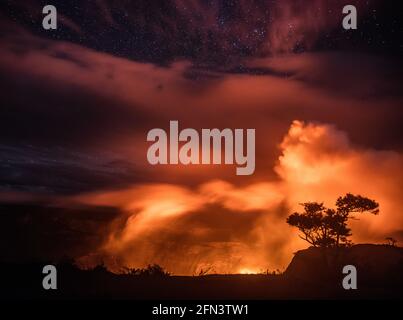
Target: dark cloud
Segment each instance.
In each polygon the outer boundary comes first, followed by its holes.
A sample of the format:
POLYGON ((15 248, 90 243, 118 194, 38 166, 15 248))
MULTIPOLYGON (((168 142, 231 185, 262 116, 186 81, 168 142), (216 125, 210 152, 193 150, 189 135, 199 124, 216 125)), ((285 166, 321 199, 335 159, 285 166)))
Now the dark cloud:
POLYGON ((0 174, 2 182, 0 192, 14 191, 44 194, 68 194, 88 191, 101 188, 110 188, 110 186, 122 187, 127 186, 128 181, 144 181, 145 177, 128 161, 110 153, 86 152, 58 147, 42 147, 20 144, 0 145, 0 174))
POLYGON ((257 128, 257 172, 249 179, 259 179, 263 176, 275 176, 271 165, 278 156, 277 145, 293 120, 302 119, 335 123, 361 145, 380 148, 401 148, 401 134, 399 117, 401 101, 399 63, 394 60, 360 54, 332 53, 308 54, 246 60, 241 66, 234 68, 218 67, 212 70, 206 65, 183 62, 164 67, 135 62, 100 53, 76 45, 41 39, 27 34, 2 38, 0 77, 3 87, 0 96, 5 103, 0 120, 0 140, 4 148, 2 173, 7 190, 38 190, 70 193, 108 186, 120 187, 125 184, 149 181, 169 182, 174 179, 188 185, 201 183, 209 177, 219 177, 245 183, 249 180, 234 177, 232 168, 217 166, 213 168, 186 168, 173 172, 169 168, 148 166, 145 155, 148 145, 145 139, 148 130, 159 127, 168 129, 169 120, 179 120, 181 128, 229 127, 234 128, 257 128), (110 163, 122 167, 123 173, 103 173, 110 163), (31 161, 16 161, 15 150, 31 161), (52 177, 45 177, 40 173, 48 166, 52 177), (26 48, 23 56, 15 52, 16 48, 26 48))

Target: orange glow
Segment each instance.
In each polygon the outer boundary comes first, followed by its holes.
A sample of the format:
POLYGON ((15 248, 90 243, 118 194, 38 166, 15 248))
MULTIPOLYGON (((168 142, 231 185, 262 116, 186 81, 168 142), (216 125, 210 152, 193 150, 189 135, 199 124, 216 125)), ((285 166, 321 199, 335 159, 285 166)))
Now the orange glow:
POLYGON ((242 268, 240 269, 239 269, 238 273, 241 274, 256 274, 260 272, 256 270, 251 268, 242 268))
POLYGON ((392 152, 358 151, 349 142, 345 134, 332 126, 311 124, 295 121, 281 143, 282 152, 275 168, 280 180, 253 183, 243 187, 238 187, 226 181, 216 180, 205 183, 194 189, 167 184, 151 184, 134 186, 126 190, 82 195, 74 200, 89 204, 120 206, 123 212, 119 227, 112 227, 108 239, 98 253, 107 257, 115 257, 119 264, 136 266, 157 263, 178 274, 193 274, 211 265, 216 273, 256 273, 260 270, 273 269, 284 269, 292 257, 292 253, 307 246, 297 235, 297 231, 287 225, 285 219, 290 212, 300 209, 298 204, 304 201, 323 201, 331 207, 336 198, 346 192, 360 193, 378 200, 382 206, 380 216, 363 217, 358 223, 352 222, 355 241, 380 241, 398 225, 403 225, 397 206, 400 197, 398 185, 403 181, 399 168, 403 162, 401 155, 392 152), (237 219, 243 222, 234 228, 228 227, 237 219), (388 180, 382 178, 392 171, 397 173, 388 180), (238 267, 246 262, 257 267, 238 267), (368 178, 374 183, 368 184, 368 178))
MULTIPOLYGON (((156 50, 130 41, 123 55, 124 43, 108 44, 112 34, 122 31, 114 26, 103 36, 110 51, 98 48, 104 41, 93 41, 90 30, 78 43, 57 40, 29 27, 28 19, 18 29, 14 13, 11 24, 1 16, 0 57, 0 74, 4 83, 1 93, 5 105, 0 146, 0 171, 4 178, 0 187, 0 202, 32 203, 64 209, 70 206, 91 211, 90 218, 74 219, 62 210, 68 222, 48 221, 75 236, 59 235, 73 248, 68 252, 84 266, 92 266, 102 261, 113 271, 120 272, 125 267, 141 268, 151 264, 159 264, 173 274, 190 275, 209 273, 257 273, 261 270, 284 270, 297 250, 304 249, 309 245, 298 237, 298 230, 289 226, 285 219, 292 213, 301 209, 300 203, 309 201, 324 202, 326 207, 332 207, 336 199, 348 192, 372 198, 380 203, 380 215, 361 216, 349 222, 355 243, 383 243, 386 237, 396 237, 401 246, 403 239, 403 218, 401 206, 403 195, 403 154, 399 118, 402 107, 400 60, 394 55, 383 56, 383 51, 395 45, 387 39, 382 50, 372 52, 379 40, 361 47, 354 37, 347 41, 360 50, 344 51, 342 37, 332 40, 324 36, 341 30, 341 14, 330 14, 339 1, 270 1, 269 19, 259 20, 265 11, 254 5, 245 21, 238 23, 241 12, 218 1, 191 1, 185 6, 175 6, 184 16, 172 15, 172 20, 159 15, 155 27, 144 17, 132 23, 155 46, 161 39, 168 50, 156 50), (256 170, 252 176, 235 176, 234 167, 223 165, 151 165, 147 160, 147 132, 154 128, 162 128, 168 132, 170 120, 178 120, 182 128, 256 129, 256 170), (265 23, 255 36, 244 24, 265 23), (250 47, 248 38, 258 37, 259 47, 250 47), (185 46, 174 40, 177 35, 186 38, 185 46), (196 52, 190 49, 194 40, 197 44, 196 52), (98 210, 108 212, 98 218, 98 210), (190 18, 189 30, 185 18, 190 18), (361 51, 368 45, 371 51, 361 51)), ((23 209, 24 218, 17 225, 42 239, 50 233, 37 229, 23 209)), ((358 1, 358 11, 370 10, 367 1, 358 1)), ((250 1, 237 1, 243 10, 250 6, 250 1)), ((127 1, 127 8, 140 9, 127 1)), ((27 251, 40 246, 23 246, 27 251)), ((43 250, 31 250, 41 256, 43 250)))

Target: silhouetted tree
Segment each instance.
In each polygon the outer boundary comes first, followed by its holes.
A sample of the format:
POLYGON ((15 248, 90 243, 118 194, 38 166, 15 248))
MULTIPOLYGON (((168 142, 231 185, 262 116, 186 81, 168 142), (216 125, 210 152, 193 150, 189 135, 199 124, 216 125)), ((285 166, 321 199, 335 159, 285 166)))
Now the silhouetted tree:
POLYGON ((145 268, 124 268, 124 273, 130 275, 142 276, 146 276, 161 277, 170 276, 170 273, 164 270, 164 268, 156 264, 152 264, 154 265, 149 265, 145 268))
POLYGON ((93 273, 104 274, 110 273, 109 272, 109 271, 104 262, 101 262, 101 264, 95 266, 92 270, 93 273))
POLYGON ((397 243, 397 240, 391 237, 388 237, 384 239, 387 240, 387 244, 390 246, 391 246, 395 247, 397 243))
POLYGON ((198 274, 198 276, 204 276, 206 275, 214 269, 213 266, 209 266, 209 267, 204 268, 206 269, 201 268, 198 274))
POLYGON ((334 246, 347 245, 351 243, 348 239, 351 234, 351 229, 346 226, 351 213, 362 213, 366 212, 374 214, 379 214, 379 204, 373 200, 361 196, 348 193, 343 197, 339 197, 336 202, 336 209, 326 208, 322 203, 312 202, 302 203, 304 210, 302 213, 295 212, 287 218, 287 223, 298 228, 302 232, 303 236, 299 236, 312 245, 318 247, 330 247, 334 246))

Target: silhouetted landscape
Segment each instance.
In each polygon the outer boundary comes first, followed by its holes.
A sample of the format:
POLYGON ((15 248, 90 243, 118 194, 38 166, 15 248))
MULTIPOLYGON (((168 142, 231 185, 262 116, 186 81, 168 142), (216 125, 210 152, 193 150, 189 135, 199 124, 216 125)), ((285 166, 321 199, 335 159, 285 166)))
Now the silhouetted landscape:
POLYGON ((347 224, 351 214, 379 213, 379 203, 364 196, 349 194, 338 198, 334 209, 325 207, 323 203, 309 202, 301 204, 305 211, 292 213, 287 219, 288 224, 297 227, 302 234, 301 238, 311 245, 308 249, 297 251, 284 272, 265 272, 250 274, 219 274, 210 269, 201 270, 197 276, 176 276, 155 263, 144 268, 120 267, 118 272, 114 272, 102 262, 92 267, 84 267, 71 258, 86 252, 77 249, 97 247, 103 241, 100 234, 118 213, 111 208, 95 207, 84 207, 65 209, 38 204, 14 205, 4 205, 0 207, 3 219, 9 227, 3 231, 1 245, 4 259, 0 265, 1 297, 7 299, 190 299, 363 299, 382 299, 401 298, 403 285, 403 248, 397 247, 396 242, 392 237, 387 238, 387 243, 382 245, 368 244, 353 245, 349 237, 353 235, 347 224), (49 264, 56 265, 57 275, 57 290, 44 290, 42 283, 44 276, 43 267, 49 264), (343 267, 353 265, 357 271, 357 289, 346 290, 342 285, 344 276, 343 267), (14 239, 11 246, 6 239, 14 239), (90 224, 88 220, 98 222, 90 224))
POLYGON ((148 299, 313 299, 400 299, 403 293, 403 277, 402 273, 403 259, 403 249, 387 245, 372 245, 367 244, 353 246, 349 248, 311 248, 297 252, 284 274, 228 275, 185 276, 170 276, 159 272, 140 274, 113 274, 104 267, 99 266, 91 270, 81 270, 69 262, 60 263, 57 267, 58 273, 58 290, 45 291, 42 287, 42 269, 45 263, 29 264, 1 264, 1 297, 8 299, 133 299, 139 300, 148 299), (341 271, 345 264, 354 264, 358 270, 358 290, 344 290, 341 285, 343 275, 341 271))

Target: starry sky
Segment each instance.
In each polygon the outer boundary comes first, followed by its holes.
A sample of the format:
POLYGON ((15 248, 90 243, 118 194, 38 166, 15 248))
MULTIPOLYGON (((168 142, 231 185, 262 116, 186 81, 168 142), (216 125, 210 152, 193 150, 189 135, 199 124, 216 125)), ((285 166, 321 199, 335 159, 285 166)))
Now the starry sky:
POLYGON ((381 213, 377 219, 364 219, 354 227, 355 241, 381 243, 387 235, 403 240, 403 219, 399 208, 402 186, 403 142, 401 129, 403 100, 402 91, 403 22, 394 2, 371 0, 344 1, 340 0, 224 1, 213 0, 129 1, 51 1, 58 11, 58 30, 43 30, 42 25, 42 8, 48 1, 1 1, 0 7, 0 200, 5 239, 24 234, 28 238, 19 237, 14 251, 0 247, 4 259, 34 258, 55 259, 67 253, 84 265, 91 265, 102 259, 113 269, 123 265, 140 266, 149 263, 159 263, 179 274, 191 274, 213 264, 217 272, 237 272, 240 268, 259 269, 285 267, 294 251, 305 246, 285 223, 285 217, 304 201, 323 201, 330 206, 339 195, 350 192, 372 197, 381 203, 381 213), (247 177, 235 176, 233 166, 150 166, 147 162, 147 132, 154 128, 168 128, 170 120, 178 120, 181 128, 256 128, 256 173, 247 177), (358 30, 342 29, 342 7, 353 3, 358 9, 358 30), (178 259, 189 254, 187 261, 178 259))
POLYGON ((42 19, 41 9, 47 1, 3 1, 0 7, 4 16, 38 35, 61 41, 70 41, 100 51, 138 61, 145 61, 160 64, 168 64, 177 59, 183 58, 209 67, 241 65, 244 58, 254 57, 287 52, 300 53, 308 51, 339 50, 362 50, 374 52, 401 54, 403 49, 399 35, 401 31, 402 24, 399 12, 391 2, 372 0, 358 1, 354 3, 361 14, 359 31, 349 32, 340 27, 341 13, 345 2, 336 0, 324 1, 263 1, 259 0, 247 1, 145 1, 78 1, 53 1, 60 14, 60 29, 56 32, 44 32, 40 23, 42 19))

